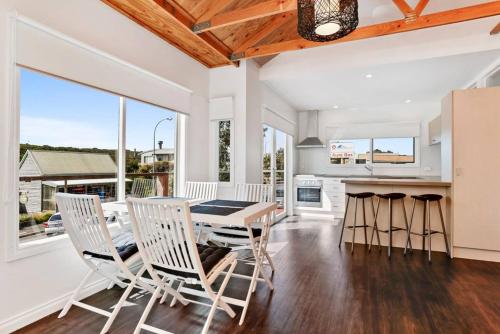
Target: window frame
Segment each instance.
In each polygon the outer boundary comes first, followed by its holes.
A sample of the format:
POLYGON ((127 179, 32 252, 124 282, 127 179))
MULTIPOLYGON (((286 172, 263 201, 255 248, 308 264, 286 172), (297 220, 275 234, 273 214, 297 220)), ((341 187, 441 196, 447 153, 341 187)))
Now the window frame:
POLYGON ((235 123, 232 118, 222 118, 211 120, 212 129, 213 145, 213 152, 215 153, 214 157, 215 157, 213 164, 213 173, 212 177, 220 186, 227 187, 231 187, 235 185, 234 178, 234 172, 235 152, 234 127, 235 123), (229 173, 230 177, 230 181, 220 181, 219 178, 219 125, 220 122, 225 122, 229 120, 230 132, 230 147, 229 152, 230 156, 229 173))
MULTIPOLYGON (((11 131, 6 134, 9 145, 7 149, 8 158, 7 173, 13 177, 8 179, 4 189, 0 189, 4 193, 8 194, 7 198, 3 199, 5 209, 3 218, 6 223, 4 236, 5 252, 5 261, 10 262, 65 248, 71 248, 71 242, 69 237, 66 233, 48 238, 39 239, 21 243, 19 239, 19 200, 18 196, 19 190, 20 133, 21 121, 20 98, 21 88, 20 83, 21 69, 26 69, 61 80, 65 80, 80 85, 116 95, 120 100, 135 99, 130 97, 107 91, 55 75, 18 65, 12 61, 7 76, 9 93, 7 101, 7 110, 11 110, 4 117, 11 131)), ((117 157, 120 153, 120 147, 126 148, 126 106, 123 114, 120 110, 119 121, 117 125, 118 138, 117 157)), ((162 107, 177 113, 177 118, 175 136, 175 146, 174 151, 177 156, 176 162, 179 158, 180 147, 179 133, 184 133, 186 129, 179 129, 179 126, 186 127, 186 122, 179 122, 181 112, 162 107)), ((185 168, 185 164, 176 163, 174 169, 175 180, 174 189, 174 194, 176 193, 179 181, 179 168, 185 168)), ((126 158, 117 159, 117 183, 120 182, 120 169, 125 170, 126 158)), ((116 231, 121 225, 117 223, 107 224, 111 232, 116 231)), ((124 185, 117 185, 117 192, 119 187, 124 187, 124 185)), ((181 148, 185 149, 184 143, 181 148)))
POLYGON ((417 163, 417 137, 378 137, 376 138, 372 138, 371 141, 371 163, 372 165, 381 166, 415 166, 417 163), (413 160, 412 162, 404 163, 394 163, 380 162, 376 162, 374 159, 374 141, 377 139, 404 139, 402 138, 407 138, 405 139, 412 138, 413 140, 413 160))
MULTIPOLYGON (((359 139, 370 140, 370 163, 360 164, 335 164, 331 163, 330 157, 328 151, 328 157, 329 163, 332 167, 345 168, 363 168, 368 165, 373 166, 379 168, 413 168, 420 167, 420 137, 416 136, 411 137, 387 137, 365 138, 356 138, 359 139), (395 163, 375 162, 373 158, 374 158, 374 139, 390 139, 392 138, 413 138, 414 142, 414 162, 404 163, 395 163)), ((352 140, 350 139, 333 139, 329 141, 352 140)))

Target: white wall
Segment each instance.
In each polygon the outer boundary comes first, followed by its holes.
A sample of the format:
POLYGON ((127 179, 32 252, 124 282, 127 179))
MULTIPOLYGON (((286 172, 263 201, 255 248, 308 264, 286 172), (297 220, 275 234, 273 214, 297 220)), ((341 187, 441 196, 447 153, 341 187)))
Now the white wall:
MULTIPOLYGON (((329 141, 327 128, 334 126, 347 126, 361 124, 368 124, 376 130, 378 128, 383 129, 385 124, 399 122, 420 122, 420 167, 374 167, 374 174, 389 175, 419 175, 436 176, 440 175, 440 145, 429 146, 428 133, 428 122, 440 114, 441 104, 437 103, 417 103, 396 105, 366 109, 350 110, 340 110, 320 111, 319 116, 319 138, 328 146, 329 141)), ((366 174, 370 173, 363 167, 350 167, 333 165, 329 163, 328 147, 324 148, 299 149, 299 166, 297 174, 332 174, 337 175, 366 174)), ((303 139, 305 135, 305 113, 299 113, 299 140, 303 139)), ((376 134, 381 137, 385 136, 383 130, 376 134)))
POLYGON ((13 12, 31 19, 93 47, 193 90, 191 114, 188 123, 187 164, 187 178, 202 180, 208 179, 208 169, 206 163, 209 159, 208 154, 208 90, 209 74, 207 69, 165 42, 110 8, 98 0, 73 0, 69 1, 53 0, 36 1, 28 0, 1 0, 0 6, 0 86, 0 222, 2 229, 0 240, 0 293, 2 300, 0 311, 0 332, 7 332, 56 310, 61 307, 68 293, 74 289, 86 270, 67 240, 58 244, 58 248, 42 254, 10 262, 5 262, 6 224, 17 224, 12 213, 12 208, 17 200, 17 194, 12 192, 10 187, 15 181, 12 177, 12 166, 16 164, 8 149, 13 145, 11 136, 12 130, 7 121, 10 113, 8 101, 10 90, 8 56, 12 49, 8 36, 8 15, 13 12))
MULTIPOLYGON (((294 124, 297 124, 297 112, 284 100, 276 94, 267 86, 259 80, 259 69, 253 61, 242 61, 238 68, 228 67, 210 69, 210 98, 234 97, 234 127, 235 134, 234 161, 234 183, 261 183, 262 131, 262 108, 266 106, 289 120, 294 124)), ((234 193, 234 185, 221 185, 219 187, 219 198, 230 198, 234 193)), ((217 157, 212 154, 210 162, 211 166, 215 166, 217 157)), ((297 137, 299 127, 295 126, 291 134, 297 137)), ((278 128, 280 124, 268 124, 278 128)), ((210 140, 214 140, 213 135, 210 140)))

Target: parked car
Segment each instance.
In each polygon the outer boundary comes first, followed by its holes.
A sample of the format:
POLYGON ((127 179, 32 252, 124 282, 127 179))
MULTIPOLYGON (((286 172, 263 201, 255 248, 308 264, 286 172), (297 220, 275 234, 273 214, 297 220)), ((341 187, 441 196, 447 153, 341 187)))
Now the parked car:
POLYGON ((47 235, 55 234, 64 233, 65 230, 62 221, 61 214, 58 212, 51 216, 47 222, 43 223, 44 228, 47 235))
MULTIPOLYGON (((58 212, 51 216, 47 222, 43 223, 44 230, 47 235, 60 234, 65 232, 61 216, 62 215, 58 212)), ((113 215, 109 216, 105 216, 107 223, 111 223, 116 221, 116 217, 113 215)))

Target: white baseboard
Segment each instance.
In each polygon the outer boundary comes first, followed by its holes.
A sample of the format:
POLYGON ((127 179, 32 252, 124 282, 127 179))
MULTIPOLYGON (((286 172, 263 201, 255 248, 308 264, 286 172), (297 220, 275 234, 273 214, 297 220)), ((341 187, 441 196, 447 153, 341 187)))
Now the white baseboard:
POLYGON ((482 250, 469 248, 459 247, 455 246, 453 254, 455 258, 460 258, 476 260, 496 262, 500 262, 500 251, 486 250, 482 250))
MULTIPOLYGON (((72 291, 40 305, 36 306, 31 309, 0 322, 0 333, 10 333, 34 322, 57 311, 62 309, 73 292, 72 291)), ((102 290, 106 289, 109 282, 109 280, 103 278, 89 284, 83 291, 81 295, 83 299, 102 290)))

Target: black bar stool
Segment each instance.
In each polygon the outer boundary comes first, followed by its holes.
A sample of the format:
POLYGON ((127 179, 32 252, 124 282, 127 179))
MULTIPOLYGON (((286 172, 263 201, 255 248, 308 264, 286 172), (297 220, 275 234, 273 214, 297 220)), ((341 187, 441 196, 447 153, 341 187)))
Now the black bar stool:
POLYGON ((440 202, 443 196, 436 194, 426 194, 422 195, 412 195, 411 197, 414 199, 412 212, 411 214, 410 225, 407 236, 407 240, 404 253, 406 254, 408 246, 409 244, 411 250, 411 234, 418 235, 422 237, 422 250, 425 251, 425 239, 428 238, 428 259, 431 263, 431 242, 432 234, 438 233, 443 234, 446 248, 446 252, 449 258, 450 254, 448 241, 448 237, 446 232, 444 220, 441 206, 440 202), (422 202, 423 206, 422 233, 411 232, 416 204, 417 201, 422 202), (430 206, 432 202, 436 202, 439 212, 441 223, 442 231, 431 230, 431 221, 430 206))
MULTIPOLYGON (((367 228, 372 226, 367 224, 366 219, 366 211, 365 206, 366 204, 365 199, 370 199, 371 201, 372 213, 375 218, 375 211, 373 201, 373 197, 375 194, 371 192, 364 192, 360 193, 346 193, 347 198, 347 202, 345 210, 344 218, 342 226, 341 234, 339 242, 339 249, 341 246, 344 229, 348 228, 353 230, 352 237, 351 252, 352 254, 354 250, 355 232, 357 228, 364 228, 364 235, 365 245, 369 244, 368 243, 367 238, 367 228), (349 226, 345 226, 349 207, 350 198, 354 198, 355 203, 354 214, 354 221, 353 225, 349 226), (362 199, 363 225, 356 225, 357 217, 358 199, 362 199)), ((379 236, 377 231, 377 237, 380 247, 380 241, 379 236)))
MULTIPOLYGON (((378 199, 376 212, 375 215, 374 229, 372 233, 370 243, 369 250, 371 250, 373 240, 373 236, 375 231, 385 233, 387 233, 389 238, 388 247, 388 257, 392 256, 391 255, 392 243, 392 233, 396 231, 409 231, 409 227, 408 223, 406 210, 405 206, 404 201, 406 194, 402 193, 389 193, 385 194, 377 194, 378 199), (379 230, 377 221, 381 200, 388 200, 389 210, 389 222, 387 230, 379 230), (402 205, 402 210, 405 223, 405 228, 401 227, 393 226, 393 202, 400 200, 402 205)), ((379 243, 379 250, 380 248, 380 241, 379 243)), ((411 246, 411 240, 410 242, 410 248, 411 246)))

